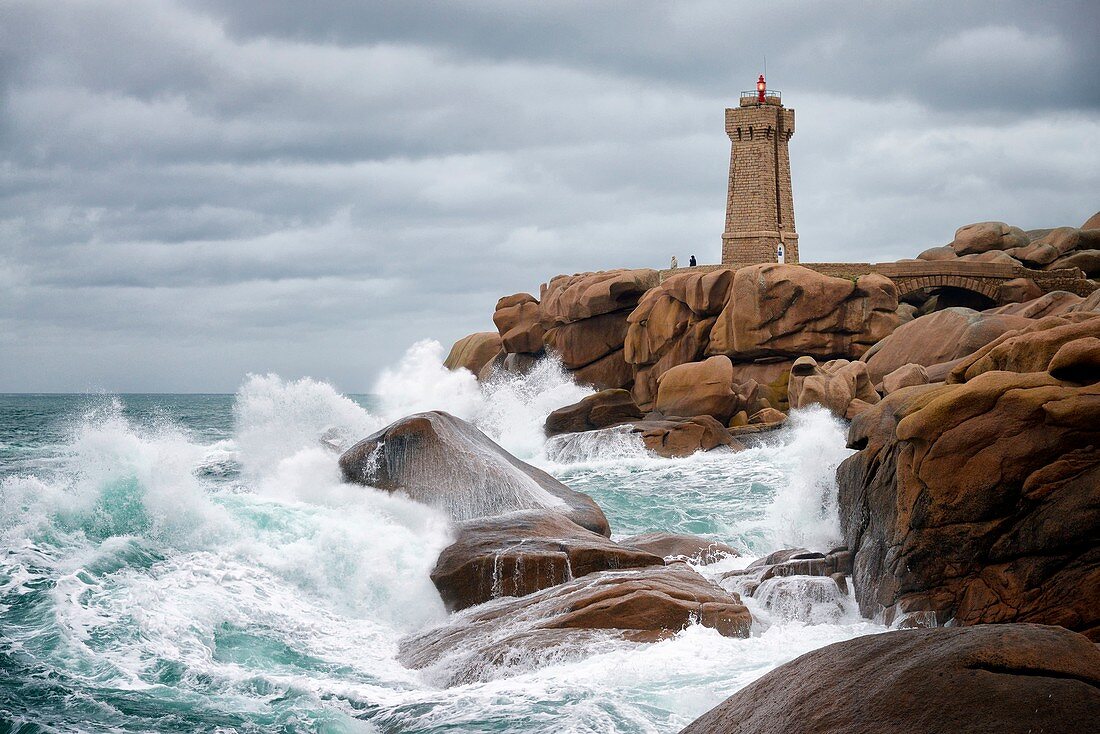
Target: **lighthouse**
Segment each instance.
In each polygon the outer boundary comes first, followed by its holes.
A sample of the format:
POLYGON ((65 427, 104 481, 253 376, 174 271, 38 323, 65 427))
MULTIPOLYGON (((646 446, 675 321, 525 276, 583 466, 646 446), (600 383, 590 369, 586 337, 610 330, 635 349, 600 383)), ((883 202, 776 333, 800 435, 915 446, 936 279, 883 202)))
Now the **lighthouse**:
POLYGON ((764 75, 760 75, 755 90, 741 92, 738 108, 725 109, 726 131, 731 141, 731 153, 725 227, 722 237, 722 263, 736 265, 780 262, 798 263, 798 236, 795 230, 788 143, 794 132, 794 110, 783 107, 780 91, 768 89, 764 75))

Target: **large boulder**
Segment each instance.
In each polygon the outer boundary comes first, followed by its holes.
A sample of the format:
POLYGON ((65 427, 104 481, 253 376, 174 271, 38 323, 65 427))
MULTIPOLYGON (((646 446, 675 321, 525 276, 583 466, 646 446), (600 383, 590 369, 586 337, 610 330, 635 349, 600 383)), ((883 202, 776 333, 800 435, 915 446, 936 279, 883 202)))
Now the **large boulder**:
POLYGON ((1081 229, 1100 229, 1100 211, 1088 218, 1081 226, 1081 229))
POLYGON ((958 259, 958 255, 952 247, 947 245, 929 248, 917 255, 917 259, 932 262, 958 259))
POLYGON ((644 293, 658 283, 658 273, 654 269, 619 270, 556 276, 541 288, 540 318, 546 346, 558 355, 567 369, 573 370, 578 380, 602 389, 629 387, 633 381, 633 373, 625 361, 623 349, 628 326, 627 319, 644 293))
POLYGON ((664 415, 681 416, 710 415, 725 424, 740 407, 733 383, 734 375, 733 365, 728 357, 719 355, 702 361, 678 365, 670 369, 659 377, 655 409, 664 415))
POLYGON ((463 337, 454 344, 444 362, 444 366, 452 370, 464 368, 476 375, 501 352, 503 344, 500 335, 496 332, 479 332, 463 337))
POLYGON ((494 323, 497 327, 505 352, 514 354, 540 354, 544 347, 544 330, 540 322, 540 310, 538 300, 528 293, 520 293, 503 297, 497 303, 493 318, 494 323))
POLYGON ((341 456, 339 462, 345 480, 389 491, 401 491, 413 499, 440 508, 458 521, 500 515, 518 510, 541 509, 559 512, 586 529, 607 536, 611 535, 607 520, 599 506, 587 495, 574 491, 545 472, 515 458, 469 423, 444 412, 434 411, 412 415, 395 422, 354 445, 341 456))
POLYGON ((540 510, 525 510, 494 517, 469 520, 459 524, 456 541, 440 554, 431 576, 448 610, 454 611, 504 596, 523 596, 597 571, 663 565, 663 557, 639 548, 615 543, 603 536, 582 528, 558 513, 540 510))
POLYGON ((683 563, 625 571, 596 572, 518 599, 502 598, 454 614, 443 625, 401 640, 398 659, 409 668, 426 669, 442 686, 506 676, 513 660, 537 665, 539 660, 559 660, 571 654, 577 657, 589 656, 594 648, 611 640, 656 641, 670 636, 691 625, 700 624, 727 636, 748 637, 752 618, 738 596, 715 585, 683 563))
POLYGON ((959 255, 978 254, 991 251, 1004 251, 1027 246, 1030 241, 1026 233, 1017 227, 1012 227, 1002 222, 981 222, 960 227, 955 234, 955 239, 948 245, 959 255))
POLYGON ((1058 624, 1100 640, 1100 419, 1100 383, 1085 385, 1062 381, 1045 372, 988 371, 961 383, 904 387, 852 421, 847 445, 859 450, 840 465, 837 473, 841 522, 847 545, 855 555, 853 575, 857 602, 865 616, 963 625, 1014 621, 1058 624))
POLYGON ((735 361, 748 361, 762 357, 796 358, 805 355, 820 359, 859 357, 874 344, 889 335, 899 324, 897 291, 892 281, 880 275, 865 275, 855 281, 827 276, 797 265, 767 264, 741 268, 734 275, 731 297, 716 319, 706 351, 708 355, 723 354, 735 361))
POLYGON ((628 391, 621 389, 608 389, 588 396, 574 404, 557 409, 549 414, 545 422, 545 432, 548 437, 559 434, 602 429, 640 419, 644 416, 628 391))
POLYGON ((791 370, 788 396, 790 408, 799 408, 814 404, 822 405, 838 417, 850 419, 880 399, 869 377, 867 366, 864 362, 850 362, 846 360, 832 360, 819 365, 812 357, 805 356, 796 360, 791 370))
POLYGON ((1022 624, 947 629, 902 630, 855 638, 817 649, 779 667, 738 692, 682 730, 682 734, 866 734, 870 732, 921 732, 925 734, 1001 734, 1007 731, 1071 734, 1093 730, 1100 719, 1100 652, 1086 638, 1057 627, 1022 624))
POLYGON ((1008 331, 1025 327, 1031 322, 1024 317, 975 311, 967 308, 955 307, 934 312, 902 325, 863 356, 872 382, 876 384, 886 375, 907 364, 915 364, 929 367, 971 354, 1008 331))

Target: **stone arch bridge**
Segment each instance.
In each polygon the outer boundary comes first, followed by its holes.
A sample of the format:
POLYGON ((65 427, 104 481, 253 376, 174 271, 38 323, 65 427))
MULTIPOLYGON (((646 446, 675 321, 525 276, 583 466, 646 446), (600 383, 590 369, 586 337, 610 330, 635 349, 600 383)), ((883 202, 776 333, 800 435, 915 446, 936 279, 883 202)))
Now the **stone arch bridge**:
MULTIPOLYGON (((966 261, 927 261, 913 260, 878 264, 856 263, 798 263, 803 267, 834 277, 853 278, 873 273, 882 275, 892 280, 898 288, 899 298, 910 293, 927 288, 951 287, 980 294, 997 304, 1002 304, 1001 288, 1004 283, 1019 278, 1031 279, 1044 292, 1063 290, 1087 297, 1097 286, 1085 278, 1083 273, 1077 268, 1040 271, 1005 263, 989 263, 966 261)), ((704 266, 691 269, 695 271, 710 271, 726 268, 736 269, 743 266, 732 264, 704 266)), ((673 274, 688 272, 686 268, 660 271, 661 281, 673 274)))

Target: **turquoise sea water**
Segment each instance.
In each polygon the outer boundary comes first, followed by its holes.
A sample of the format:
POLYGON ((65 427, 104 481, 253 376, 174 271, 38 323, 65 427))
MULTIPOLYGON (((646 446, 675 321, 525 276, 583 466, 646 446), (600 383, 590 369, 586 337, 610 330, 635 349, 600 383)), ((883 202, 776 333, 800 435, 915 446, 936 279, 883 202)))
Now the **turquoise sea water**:
POLYGON ((615 431, 546 443, 539 428, 546 412, 586 394, 549 363, 526 378, 479 387, 470 376, 441 370, 438 345, 422 344, 379 380, 376 396, 343 396, 323 383, 250 376, 236 395, 0 395, 0 731, 242 732, 277 731, 383 731, 672 732, 770 668, 822 644, 881 630, 844 606, 824 616, 759 608, 752 638, 730 640, 698 626, 657 644, 619 643, 567 663, 523 659, 491 681, 449 688, 395 660, 399 638, 447 619, 428 574, 451 535, 450 523, 436 511, 393 494, 341 484, 336 462, 340 448, 410 411, 439 407, 471 420, 506 448, 598 499, 617 537, 656 529, 705 534, 741 548, 746 557, 699 569, 711 576, 780 546, 827 546, 837 539, 830 473, 844 455, 842 426, 822 413, 805 413, 764 443, 739 454, 714 453, 670 461, 650 457, 631 436, 615 431))

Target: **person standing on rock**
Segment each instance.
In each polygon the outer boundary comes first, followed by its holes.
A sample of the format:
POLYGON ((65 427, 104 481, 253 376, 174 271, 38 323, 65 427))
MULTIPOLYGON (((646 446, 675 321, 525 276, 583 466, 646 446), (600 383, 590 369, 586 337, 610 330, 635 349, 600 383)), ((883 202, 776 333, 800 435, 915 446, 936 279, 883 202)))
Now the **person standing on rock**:
POLYGON ((671 263, 670 268, 673 269, 677 269, 678 267, 678 262, 677 258, 674 254, 671 259, 671 263))
POLYGON ((689 261, 689 266, 692 267, 696 267, 697 263, 695 255, 691 255, 689 261))

